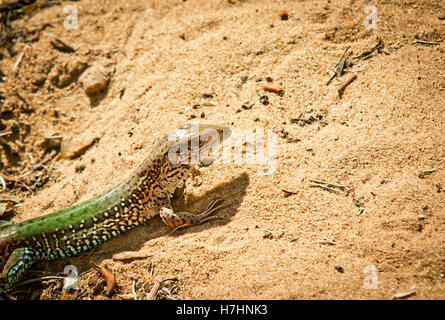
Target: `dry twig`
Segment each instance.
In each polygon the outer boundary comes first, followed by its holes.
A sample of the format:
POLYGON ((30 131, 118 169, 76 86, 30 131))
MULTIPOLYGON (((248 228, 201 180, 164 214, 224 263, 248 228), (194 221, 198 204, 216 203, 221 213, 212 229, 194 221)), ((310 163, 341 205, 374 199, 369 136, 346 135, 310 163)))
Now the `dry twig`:
POLYGON ((104 266, 100 267, 96 265, 93 261, 90 261, 90 264, 93 269, 99 273, 105 278, 107 286, 106 295, 108 298, 112 295, 114 290, 116 286, 116 281, 114 276, 110 270, 109 270, 104 266))
POLYGON ((158 280, 157 280, 150 291, 146 297, 147 300, 155 300, 156 298, 156 296, 161 286, 162 282, 158 280))
POLYGON ((444 39, 437 41, 430 41, 418 39, 415 39, 413 42, 413 44, 417 44, 432 45, 440 45, 445 39, 444 37, 444 39))
POLYGON ((395 294, 391 297, 391 300, 402 299, 403 299, 416 294, 416 291, 414 285, 410 290, 403 292, 395 294))
POLYGON ((436 167, 431 169, 425 170, 418 174, 418 177, 422 179, 423 179, 427 176, 437 171, 436 167))
POLYGON ((55 36, 54 34, 50 34, 48 35, 52 38, 50 42, 55 48, 63 52, 75 52, 76 50, 73 46, 69 44, 64 40, 55 36))
POLYGON ((340 58, 335 65, 331 73, 330 77, 326 83, 326 86, 328 86, 333 79, 337 76, 341 75, 343 71, 347 57, 346 56, 347 51, 349 50, 350 46, 348 46, 345 50, 340 58))
POLYGON ((329 187, 335 187, 339 188, 343 190, 347 188, 347 186, 343 185, 341 185, 334 183, 324 181, 313 179, 308 179, 312 182, 319 184, 325 185, 329 187))
POLYGON ((335 189, 329 187, 325 185, 314 183, 312 183, 308 184, 312 187, 318 187, 323 189, 329 191, 336 193, 339 193, 339 191, 335 189))
POLYGON ((357 74, 354 73, 337 89, 337 90, 340 97, 342 95, 345 88, 357 78, 357 74))
POLYGON ((19 67, 27 50, 31 47, 27 46, 25 46, 17 59, 12 68, 12 72, 15 73, 17 73, 19 67))
POLYGON ((272 92, 280 95, 284 93, 284 89, 276 87, 273 87, 269 85, 261 83, 259 83, 258 86, 265 91, 270 92, 272 92))
POLYGON ((175 278, 168 278, 170 279, 165 279, 161 281, 157 280, 153 286, 149 293, 146 297, 147 300, 156 300, 156 298, 157 294, 160 289, 162 284, 168 281, 176 281, 179 279, 175 278))
POLYGON ((336 245, 335 241, 327 238, 328 237, 323 236, 321 240, 318 240, 313 243, 327 244, 332 245, 336 245))
POLYGON ((282 189, 283 194, 284 192, 284 197, 288 197, 292 195, 296 195, 297 193, 297 192, 285 190, 286 189, 282 189))

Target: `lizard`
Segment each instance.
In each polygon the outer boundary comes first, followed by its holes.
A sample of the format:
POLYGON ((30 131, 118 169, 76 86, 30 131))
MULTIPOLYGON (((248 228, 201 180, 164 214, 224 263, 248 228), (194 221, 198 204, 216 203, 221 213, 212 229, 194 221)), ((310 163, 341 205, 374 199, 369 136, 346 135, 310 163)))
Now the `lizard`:
POLYGON ((110 189, 90 199, 52 213, 20 222, 0 220, 0 272, 0 294, 9 289, 39 260, 52 260, 75 256, 88 251, 104 242, 145 222, 159 214, 162 220, 169 228, 176 229, 201 224, 215 217, 214 212, 222 207, 220 199, 211 201, 205 211, 197 215, 187 212, 174 212, 170 200, 176 188, 182 186, 195 165, 210 159, 205 157, 231 135, 231 130, 226 126, 207 124, 189 123, 174 130, 160 139, 148 156, 142 162, 132 175, 110 189))

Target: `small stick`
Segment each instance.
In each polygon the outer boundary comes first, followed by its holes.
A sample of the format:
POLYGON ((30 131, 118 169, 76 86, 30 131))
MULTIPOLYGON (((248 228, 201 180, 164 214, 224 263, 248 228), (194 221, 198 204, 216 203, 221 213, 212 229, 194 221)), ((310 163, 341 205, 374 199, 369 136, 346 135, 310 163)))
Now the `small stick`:
POLYGON ((387 46, 387 49, 392 48, 398 45, 401 41, 400 40, 387 46))
POLYGON ((43 276, 45 277, 41 277, 24 281, 15 285, 15 287, 23 286, 32 283, 46 280, 57 279, 64 280, 65 278, 66 277, 58 276, 43 276))
MULTIPOLYGON (((392 48, 397 46, 400 42, 400 40, 396 42, 388 45, 386 48, 382 49, 382 53, 383 52, 388 55, 390 54, 389 49, 393 49, 392 48)), ((395 47, 394 49, 396 49, 395 47)))
POLYGON ((109 298, 112 294, 116 286, 116 281, 114 275, 104 266, 100 267, 96 265, 93 261, 90 261, 90 263, 91 267, 99 273, 105 278, 107 286, 106 294, 109 298))
POLYGON ((165 299, 172 300, 177 300, 177 299, 173 297, 171 292, 168 288, 164 287, 161 290, 161 292, 165 295, 165 299))
POLYGON ((20 64, 23 59, 24 55, 29 48, 30 48, 29 46, 25 46, 17 59, 12 68, 13 73, 16 73, 20 64))
POLYGON ((147 300, 155 300, 156 298, 156 296, 160 288, 162 282, 160 281, 156 281, 149 293, 146 297, 147 300))
POLYGON ((36 170, 41 167, 46 168, 45 165, 48 162, 53 159, 57 152, 56 150, 53 150, 45 156, 39 163, 31 165, 31 170, 27 172, 23 173, 20 174, 18 178, 20 178, 20 179, 30 174, 36 170))
POLYGON ((133 296, 134 301, 135 300, 138 300, 137 294, 135 288, 136 282, 136 278, 134 277, 131 279, 133 280, 132 283, 131 292, 133 296))
POLYGON ((370 49, 357 56, 354 56, 353 59, 358 59, 363 58, 361 59, 366 59, 370 58, 375 50, 380 48, 383 44, 383 42, 380 38, 375 45, 370 49))
POLYGON ((297 123, 299 121, 305 122, 306 124, 310 124, 313 122, 309 119, 302 118, 298 117, 300 118, 292 118, 291 121, 293 123, 297 123))
POLYGON ((298 138, 297 138, 292 135, 291 135, 287 137, 286 138, 287 142, 290 143, 300 142, 302 140, 298 138))
POLYGON ((54 26, 53 25, 49 23, 46 23, 42 25, 37 27, 32 28, 28 30, 28 33, 32 33, 41 31, 45 29, 46 27, 50 27, 54 28, 54 26))
POLYGON ((1 136, 5 136, 13 133, 12 132, 11 130, 6 130, 8 131, 4 131, 0 132, 0 138, 1 136))
POLYGON ((78 277, 79 278, 85 275, 86 274, 90 273, 93 269, 89 269, 79 274, 78 277))
MULTIPOLYGON (((153 286, 149 293, 146 297, 147 300, 155 300, 158 292, 161 286, 164 282, 171 281, 178 281, 178 279, 176 278, 169 278, 161 281, 157 280, 153 286)), ((144 286, 145 288, 145 285, 144 286)))
POLYGON ((131 294, 117 294, 116 296, 124 300, 134 300, 134 296, 131 294))
POLYGON ((147 281, 143 283, 141 287, 143 292, 143 296, 141 297, 146 297, 147 294, 146 293, 145 288, 147 284, 150 280, 147 280, 147 281))
POLYGON ((8 135, 13 133, 13 131, 11 129, 12 126, 10 125, 8 125, 4 130, 0 132, 0 137, 8 135))
POLYGON ((74 47, 68 44, 63 40, 57 37, 53 34, 48 35, 52 38, 50 42, 55 48, 61 51, 66 52, 75 52, 76 50, 74 47))
POLYGON ((353 81, 357 78, 357 75, 355 73, 351 75, 337 90, 339 95, 341 96, 345 88, 353 81))
POLYGON ((391 300, 401 299, 406 298, 412 295, 415 295, 416 293, 415 287, 413 287, 409 290, 401 293, 394 294, 391 298, 391 300))
POLYGON ((149 268, 150 276, 153 276, 154 266, 153 261, 151 261, 150 264, 149 268))
POLYGON ((318 187, 326 190, 329 191, 333 192, 338 193, 338 190, 336 190, 332 188, 328 187, 324 185, 312 183, 308 184, 312 187, 318 187))
POLYGON ((372 53, 374 52, 369 53, 369 54, 362 57, 363 60, 366 60, 372 57, 372 53))
POLYGON ((16 177, 10 176, 2 173, 1 176, 7 181, 17 182, 20 180, 16 177))
POLYGON ((50 140, 55 139, 60 140, 58 139, 63 140, 64 140, 64 137, 62 136, 51 136, 49 137, 45 137, 46 140, 50 140))
POLYGON ((433 169, 424 170, 423 172, 419 173, 418 177, 422 179, 426 177, 426 176, 431 174, 437 171, 437 169, 435 168, 431 168, 433 169))
POLYGON ((88 294, 87 290, 85 289, 83 289, 83 290, 79 292, 75 295, 74 296, 72 299, 73 300, 81 299, 82 298, 87 294, 88 294))
POLYGON ((336 243, 334 241, 329 239, 324 236, 322 236, 324 237, 320 240, 315 241, 314 243, 326 244, 335 245, 336 243))
POLYGON ((260 83, 257 85, 262 89, 266 91, 275 93, 279 94, 283 94, 284 93, 284 89, 280 88, 273 87, 266 84, 260 83))
POLYGON ((284 192, 284 197, 288 197, 292 195, 296 195, 297 193, 297 192, 285 190, 286 189, 282 189, 283 194, 284 192))
POLYGON ((324 184, 328 186, 330 186, 337 187, 343 189, 347 187, 345 185, 341 185, 337 184, 324 181, 313 179, 308 179, 312 182, 320 184, 324 184))
POLYGON ((30 159, 31 165, 35 164, 35 161, 31 153, 29 153, 27 154, 29 159, 30 159))
POLYGON ((349 45, 345 50, 340 58, 335 65, 331 74, 331 75, 326 84, 327 87, 329 84, 333 79, 336 76, 343 71, 344 63, 346 61, 345 56, 350 47, 349 45), (340 70, 341 68, 341 72, 340 70))
POLYGON ((217 103, 213 101, 205 101, 204 103, 203 101, 203 106, 217 106, 217 103))
POLYGON ((416 43, 420 44, 433 45, 440 45, 445 39, 444 37, 444 39, 437 41, 428 41, 419 39, 415 39, 413 42, 413 44, 418 44, 416 43))

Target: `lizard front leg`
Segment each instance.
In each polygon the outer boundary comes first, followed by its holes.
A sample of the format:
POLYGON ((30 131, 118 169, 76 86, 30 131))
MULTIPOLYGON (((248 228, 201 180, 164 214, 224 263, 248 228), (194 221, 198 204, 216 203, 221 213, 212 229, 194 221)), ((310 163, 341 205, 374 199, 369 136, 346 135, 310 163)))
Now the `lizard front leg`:
POLYGON ((175 212, 169 203, 162 206, 159 212, 162 220, 168 227, 173 228, 181 228, 188 227, 201 224, 211 219, 215 218, 214 215, 215 212, 223 206, 221 205, 217 206, 217 203, 220 203, 224 200, 218 199, 211 202, 205 210, 205 211, 200 214, 196 215, 188 212, 175 212))

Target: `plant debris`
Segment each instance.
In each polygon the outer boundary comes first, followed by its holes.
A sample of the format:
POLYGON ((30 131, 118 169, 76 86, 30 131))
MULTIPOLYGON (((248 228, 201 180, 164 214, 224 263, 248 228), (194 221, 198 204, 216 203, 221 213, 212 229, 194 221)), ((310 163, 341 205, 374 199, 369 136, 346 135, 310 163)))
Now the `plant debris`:
POLYGON ((347 53, 350 47, 349 45, 344 51, 342 55, 333 68, 333 69, 329 78, 326 83, 326 86, 328 86, 333 79, 342 75, 343 73, 344 68, 347 67, 347 57, 346 53, 347 53))
POLYGON ((284 93, 284 89, 278 87, 274 87, 267 84, 261 83, 259 83, 258 86, 265 91, 275 93, 279 95, 283 95, 284 93))
POLYGON ((346 87, 351 83, 357 78, 357 74, 352 74, 343 84, 338 87, 337 92, 338 90, 338 95, 341 97, 346 87))
POLYGON ((109 270, 104 266, 100 267, 96 265, 93 261, 89 261, 92 268, 103 276, 106 281, 107 287, 105 295, 108 297, 112 296, 117 285, 115 278, 115 277, 111 271, 109 270))
POLYGON ((403 292, 394 294, 391 298, 391 300, 403 299, 407 298, 416 294, 416 291, 414 285, 411 289, 403 292))
POLYGON ((431 169, 425 170, 418 174, 418 177, 422 179, 424 179, 428 176, 437 171, 436 167, 431 169))

